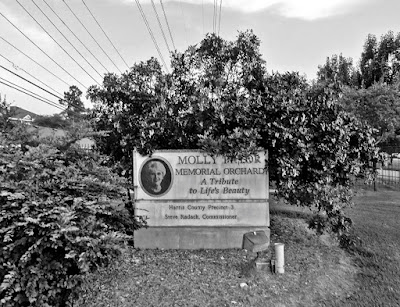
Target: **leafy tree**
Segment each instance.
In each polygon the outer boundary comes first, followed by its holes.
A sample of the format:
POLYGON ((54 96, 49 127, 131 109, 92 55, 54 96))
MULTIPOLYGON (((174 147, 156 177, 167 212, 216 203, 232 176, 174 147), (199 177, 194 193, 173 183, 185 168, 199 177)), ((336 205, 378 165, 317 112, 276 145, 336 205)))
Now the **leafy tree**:
POLYGON ((96 137, 96 146, 104 153, 112 157, 114 163, 119 162, 125 175, 130 178, 130 172, 131 168, 127 167, 132 162, 132 152, 134 148, 143 148, 143 142, 142 144, 143 125, 149 124, 148 115, 155 106, 159 105, 159 98, 165 83, 165 77, 162 73, 160 64, 155 58, 151 58, 150 60, 136 64, 127 72, 122 74, 119 78, 116 74, 107 74, 104 79, 102 87, 93 86, 88 89, 87 95, 94 103, 94 109, 92 113, 92 119, 95 125, 97 131, 107 132, 107 137, 96 137))
POLYGON ((317 77, 317 82, 332 83, 340 85, 345 85, 350 86, 357 83, 357 74, 352 62, 352 58, 345 58, 342 54, 338 55, 332 55, 331 57, 327 57, 325 64, 318 66, 317 77))
POLYGON ((382 75, 381 80, 385 83, 389 84, 393 84, 394 81, 400 70, 400 33, 397 34, 397 37, 395 37, 393 32, 390 31, 384 35, 382 35, 379 44, 377 54, 377 59, 381 66, 382 75))
POLYGON ((2 98, 1 93, 0 95, 0 133, 5 131, 13 126, 9 119, 11 117, 14 115, 12 109, 11 111, 10 104, 6 101, 6 97, 2 98))
POLYGON ((272 179, 276 182, 278 195, 290 203, 316 209, 328 217, 326 227, 332 229, 340 235, 347 231, 352 222, 344 214, 343 208, 351 203, 351 190, 353 176, 370 173, 368 164, 377 154, 372 135, 372 130, 344 111, 332 98, 334 94, 324 87, 309 87, 304 80, 296 74, 288 73, 283 75, 277 74, 266 77, 264 93, 255 98, 247 106, 248 101, 229 104, 219 115, 241 113, 230 118, 233 123, 239 116, 244 116, 248 119, 246 127, 240 121, 230 128, 211 131, 202 138, 200 144, 208 151, 221 154, 237 155, 238 151, 242 154, 260 147, 268 149, 269 155, 269 168, 272 179))
POLYGON ((191 46, 183 53, 175 52, 172 56, 172 74, 163 75, 154 61, 143 63, 133 68, 128 79, 126 74, 121 77, 107 76, 102 87, 95 86, 90 89, 89 96, 96 106, 93 116, 98 119, 99 129, 109 128, 111 132, 108 140, 119 140, 121 152, 127 153, 135 147, 144 155, 161 148, 200 148, 210 153, 236 157, 248 156, 261 148, 269 149, 269 169, 277 185, 279 195, 292 204, 309 206, 327 214, 329 227, 341 235, 351 223, 343 214, 343 206, 350 203, 352 176, 368 173, 368 163, 376 154, 372 131, 351 115, 345 112, 335 99, 335 89, 319 85, 310 86, 305 79, 294 73, 268 75, 259 50, 260 40, 250 31, 240 33, 235 41, 229 42, 210 34, 199 45, 191 46), (136 84, 130 88, 126 84, 136 84))
POLYGON ((106 166, 108 158, 93 152, 87 153, 75 146, 64 147, 67 140, 55 142, 43 140, 38 146, 27 146, 24 150, 19 137, 20 130, 12 131, 0 136, 0 226, 0 298, 1 306, 67 306, 76 294, 84 274, 106 264, 120 253, 124 241, 130 238, 132 231, 143 225, 142 221, 133 215, 132 205, 128 200, 122 201, 124 197, 126 182, 106 166))
POLYGON ((382 83, 377 83, 366 89, 358 89, 348 88, 344 90, 343 95, 340 100, 345 109, 356 116, 360 120, 364 121, 370 126, 374 128, 374 135, 378 143, 386 141, 387 139, 396 135, 396 131, 400 128, 400 89, 399 85, 389 85, 382 83))
POLYGON ((364 45, 363 50, 360 61, 360 70, 362 81, 362 85, 367 88, 374 83, 379 81, 382 75, 379 62, 376 56, 377 54, 378 44, 377 39, 375 35, 369 34, 364 45))
POLYGON ((82 93, 82 91, 76 86, 70 86, 69 90, 68 92, 64 92, 64 99, 58 101, 62 104, 67 106, 66 110, 62 112, 65 113, 68 118, 74 120, 78 120, 82 118, 83 114, 85 111, 84 105, 81 99, 82 93))
POLYGON ((331 58, 328 57, 326 63, 319 67, 317 83, 321 85, 336 89, 340 102, 346 111, 349 112, 365 123, 374 128, 374 136, 380 144, 381 143, 394 138, 399 130, 398 115, 399 117, 398 105, 398 101, 400 78, 400 32, 396 36, 391 30, 378 40, 375 35, 369 34, 366 40, 357 70, 351 68, 351 59, 347 60, 340 55, 339 57, 335 55, 331 58))
POLYGON ((379 42, 375 35, 369 34, 364 45, 361 56, 359 70, 360 68, 360 79, 362 87, 367 88, 378 82, 383 82, 388 84, 392 84, 398 80, 400 69, 400 32, 395 36, 393 32, 389 30, 389 32, 381 36, 379 42))
POLYGON ((47 116, 39 116, 34 119, 34 124, 39 126, 52 128, 56 128, 60 129, 67 128, 70 126, 70 122, 62 117, 60 114, 53 114, 55 115, 47 116))

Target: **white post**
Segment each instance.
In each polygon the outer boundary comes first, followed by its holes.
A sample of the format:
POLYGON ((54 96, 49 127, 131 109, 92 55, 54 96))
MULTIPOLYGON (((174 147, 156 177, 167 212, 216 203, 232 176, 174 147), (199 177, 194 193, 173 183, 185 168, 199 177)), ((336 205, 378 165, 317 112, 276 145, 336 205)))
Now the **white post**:
POLYGON ((275 251, 276 263, 275 261, 276 272, 279 273, 283 274, 284 272, 284 244, 282 243, 274 243, 275 251))

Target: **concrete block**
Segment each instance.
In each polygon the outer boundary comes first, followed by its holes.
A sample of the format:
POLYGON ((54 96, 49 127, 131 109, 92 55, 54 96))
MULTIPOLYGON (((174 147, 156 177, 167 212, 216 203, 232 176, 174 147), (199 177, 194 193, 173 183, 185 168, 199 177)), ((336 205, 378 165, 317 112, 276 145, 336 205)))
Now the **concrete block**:
POLYGON ((146 249, 195 249, 241 249, 243 246, 243 235, 249 232, 257 232, 261 231, 269 237, 270 232, 268 227, 260 226, 262 227, 150 227, 146 229, 141 229, 134 232, 134 244, 135 248, 146 249))
POLYGON ((265 250, 268 249, 270 242, 269 237, 270 239, 269 232, 268 235, 262 230, 257 230, 259 231, 255 231, 249 232, 244 234, 243 239, 243 249, 245 249, 251 252, 260 252, 265 250))

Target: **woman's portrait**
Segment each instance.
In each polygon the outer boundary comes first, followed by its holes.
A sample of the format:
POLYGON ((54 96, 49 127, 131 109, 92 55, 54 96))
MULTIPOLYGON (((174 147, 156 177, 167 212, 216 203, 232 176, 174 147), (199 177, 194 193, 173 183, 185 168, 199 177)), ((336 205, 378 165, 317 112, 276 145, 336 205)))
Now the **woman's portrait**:
POLYGON ((171 172, 170 168, 166 162, 159 158, 155 158, 147 161, 143 166, 140 175, 141 186, 146 193, 152 196, 160 196, 166 193, 171 185, 171 172))

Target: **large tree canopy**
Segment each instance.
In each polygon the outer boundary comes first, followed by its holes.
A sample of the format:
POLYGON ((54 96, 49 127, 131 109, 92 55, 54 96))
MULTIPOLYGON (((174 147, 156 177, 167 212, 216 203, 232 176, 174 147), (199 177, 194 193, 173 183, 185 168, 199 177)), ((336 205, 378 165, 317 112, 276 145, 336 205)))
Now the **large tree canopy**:
POLYGON ((48 127, 56 129, 59 129, 68 128, 70 124, 70 122, 62 117, 60 114, 53 114, 55 115, 45 116, 39 116, 34 119, 34 124, 40 126, 44 127, 48 127))
POLYGON ((394 84, 400 80, 400 33, 395 34, 391 31, 389 31, 378 39, 375 35, 369 34, 366 39, 357 65, 353 67, 353 59, 344 57, 342 54, 329 56, 324 64, 318 66, 317 77, 317 82, 333 83, 360 88, 368 88, 374 84, 379 82, 387 84, 394 84))
POLYGON ((276 181, 279 195, 292 204, 310 206, 326 213, 333 229, 340 233, 348 226, 349 220, 343 217, 342 205, 350 202, 350 186, 352 176, 360 174, 368 169, 368 162, 375 154, 374 142, 371 137, 372 131, 351 115, 345 112, 337 102, 332 88, 317 85, 311 86, 297 73, 267 75, 265 63, 259 51, 260 41, 250 30, 239 34, 235 41, 229 42, 210 34, 200 44, 190 47, 183 53, 175 52, 172 56, 172 74, 163 74, 157 61, 153 59, 136 65, 128 72, 119 76, 110 74, 105 77, 102 87, 94 86, 89 89, 88 96, 95 104, 94 116, 99 130, 109 130, 110 134, 101 145, 102 150, 114 156, 117 161, 130 162, 131 151, 136 148, 143 154, 149 154, 156 149, 186 148, 191 149, 200 148, 210 153, 239 157, 248 155, 263 147, 269 151, 269 167, 272 178, 276 181))
POLYGON ((343 94, 340 100, 345 109, 349 112, 353 114, 362 121, 364 121, 370 126, 374 128, 374 135, 378 142, 378 143, 386 141, 389 137, 394 137, 396 133, 400 128, 400 90, 398 84, 393 85, 389 85, 381 83, 377 83, 366 89, 361 89, 347 88, 343 90, 343 94))
POLYGON ((360 68, 361 80, 361 86, 367 88, 379 81, 391 84, 399 77, 400 71, 400 32, 395 37, 394 32, 390 31, 382 36, 379 41, 375 35, 369 34, 365 42, 361 56, 359 70, 360 68))
POLYGON ((10 120, 9 120, 14 114, 13 110, 11 108, 11 104, 7 102, 6 98, 5 97, 3 98, 0 92, 0 133, 1 133, 12 127, 12 124, 10 120))
POLYGON ((353 60, 350 58, 346 58, 342 54, 338 55, 332 55, 331 57, 327 57, 325 64, 318 66, 317 77, 317 82, 333 83, 337 83, 340 85, 346 85, 348 86, 356 84, 358 75, 356 70, 353 66, 353 60))
POLYGON ((107 131, 107 138, 96 138, 96 144, 99 149, 113 158, 115 162, 119 162, 125 166, 130 165, 133 148, 138 148, 141 152, 146 151, 147 145, 144 141, 149 130, 152 125, 151 116, 153 110, 161 105, 161 99, 165 94, 165 82, 166 77, 162 73, 160 64, 153 57, 146 62, 142 62, 133 66, 130 71, 118 76, 114 74, 107 74, 104 79, 102 87, 94 86, 90 87, 87 95, 94 103, 94 108, 92 115, 97 130, 102 131, 107 131))
POLYGON ((316 84, 335 88, 341 104, 344 109, 374 129, 374 135, 378 143, 383 143, 390 139, 394 139, 400 130, 400 113, 399 109, 400 103, 400 32, 396 36, 391 30, 378 39, 375 35, 369 34, 366 39, 357 68, 352 68, 352 58, 345 59, 341 54, 328 57, 326 63, 318 67, 317 78, 316 84))
POLYGON ((68 117, 68 119, 74 120, 78 120, 82 118, 82 114, 83 114, 85 110, 84 105, 81 99, 82 93, 82 92, 77 86, 73 85, 74 86, 70 86, 69 90, 66 92, 64 92, 64 98, 59 101, 61 104, 66 105, 66 110, 62 112, 68 117))

